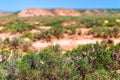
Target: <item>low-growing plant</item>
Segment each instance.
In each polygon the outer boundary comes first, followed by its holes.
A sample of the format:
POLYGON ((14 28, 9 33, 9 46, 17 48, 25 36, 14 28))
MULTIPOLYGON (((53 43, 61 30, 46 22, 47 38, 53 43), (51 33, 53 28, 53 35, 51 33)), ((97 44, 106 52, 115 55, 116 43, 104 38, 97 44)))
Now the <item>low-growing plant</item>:
POLYGON ((59 39, 59 38, 63 37, 63 34, 65 30, 65 28, 59 25, 54 26, 51 30, 52 32, 52 35, 59 39))
POLYGON ((120 23, 115 21, 116 20, 112 21, 114 20, 107 22, 109 23, 104 23, 103 26, 108 27, 120 26, 120 23))
POLYGON ((29 41, 23 39, 23 40, 20 41, 19 48, 23 50, 25 53, 29 48, 30 46, 31 48, 31 43, 32 43, 29 39, 29 41))
POLYGON ((91 28, 93 29, 89 31, 88 34, 93 34, 95 38, 96 37, 100 37, 104 38, 115 37, 115 38, 120 36, 118 35, 120 32, 120 28, 118 27, 111 27, 113 28, 109 27, 93 27, 95 28, 91 28))
MULTIPOLYGON (((60 50, 59 45, 54 46, 52 47, 48 47, 48 48, 43 50, 37 54, 30 54, 24 55, 21 59, 16 56, 17 57, 12 58, 8 61, 2 63, 2 65, 0 62, 0 68, 3 70, 0 70, 1 72, 6 71, 6 74, 4 78, 3 76, 3 72, 1 75, 0 73, 0 78, 17 80, 15 79, 24 80, 33 80, 33 79, 37 80, 41 79, 42 80, 46 79, 47 80, 86 80, 91 79, 89 80, 98 79, 113 79, 118 80, 120 79, 119 75, 116 71, 119 64, 118 58, 114 58, 113 56, 114 56, 113 54, 118 52, 119 48, 115 48, 115 46, 110 47, 106 46, 108 44, 101 44, 98 43, 94 44, 82 45, 77 48, 72 50, 73 51, 68 51, 68 52, 62 55, 58 54, 60 50)), ((119 46, 119 45, 120 44, 116 45, 119 46)))
POLYGON ((17 49, 18 45, 19 47, 20 42, 20 38, 17 38, 15 37, 10 40, 10 45, 15 49, 17 49))
POLYGON ((24 32, 21 37, 22 38, 28 38, 32 40, 33 42, 35 39, 34 34, 29 32, 24 32))
POLYGON ((3 29, 3 31, 14 32, 21 32, 32 29, 33 27, 33 26, 23 22, 16 22, 12 24, 10 24, 3 29))
POLYGON ((48 49, 52 50, 54 53, 61 55, 62 53, 62 49, 60 45, 58 44, 52 46, 48 46, 48 49))
POLYGON ((66 27, 66 29, 68 32, 67 33, 71 35, 77 34, 76 33, 76 27, 71 27, 73 26, 69 27, 70 26, 66 27))
POLYGON ((91 20, 86 20, 88 21, 84 22, 84 26, 88 28, 96 26, 102 26, 102 22, 101 21, 97 21, 93 19, 89 19, 91 20))
POLYGON ((51 30, 41 30, 41 32, 37 33, 34 34, 34 38, 40 40, 40 39, 44 39, 48 41, 50 41, 52 36, 51 30))
POLYGON ((6 50, 1 50, 0 53, 0 62, 7 61, 10 55, 10 51, 6 50))

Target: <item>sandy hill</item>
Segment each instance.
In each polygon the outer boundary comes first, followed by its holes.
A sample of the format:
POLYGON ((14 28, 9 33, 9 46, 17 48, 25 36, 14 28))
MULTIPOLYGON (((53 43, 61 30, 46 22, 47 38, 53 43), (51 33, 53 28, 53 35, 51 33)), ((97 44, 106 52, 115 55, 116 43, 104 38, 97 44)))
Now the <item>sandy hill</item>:
POLYGON ((43 9, 27 9, 22 11, 17 15, 20 17, 32 17, 45 16, 81 16, 81 13, 79 11, 71 9, 56 9, 52 11, 53 10, 43 9))
POLYGON ((44 9, 27 9, 22 11, 17 15, 20 17, 32 17, 45 16, 54 16, 54 15, 50 10, 44 9))
POLYGON ((55 9, 53 12, 58 16, 81 16, 81 13, 76 10, 70 9, 55 9))

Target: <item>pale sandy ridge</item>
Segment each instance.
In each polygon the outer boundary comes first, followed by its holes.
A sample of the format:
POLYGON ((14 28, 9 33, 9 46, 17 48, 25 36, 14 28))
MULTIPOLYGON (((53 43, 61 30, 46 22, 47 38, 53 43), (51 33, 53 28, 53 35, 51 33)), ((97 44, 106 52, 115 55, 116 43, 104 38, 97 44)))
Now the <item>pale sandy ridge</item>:
MULTIPOLYGON (((76 47, 80 45, 91 44, 95 44, 96 42, 100 42, 99 43, 103 41, 103 39, 99 39, 95 38, 97 39, 83 39, 73 40, 67 39, 55 40, 52 42, 47 42, 37 41, 32 44, 33 47, 38 50, 42 48, 44 48, 48 46, 59 44, 64 50, 71 50, 76 47)), ((113 40, 114 44, 116 44, 120 42, 120 39, 115 39, 113 40)), ((111 38, 111 40, 112 40, 112 39, 111 38)))

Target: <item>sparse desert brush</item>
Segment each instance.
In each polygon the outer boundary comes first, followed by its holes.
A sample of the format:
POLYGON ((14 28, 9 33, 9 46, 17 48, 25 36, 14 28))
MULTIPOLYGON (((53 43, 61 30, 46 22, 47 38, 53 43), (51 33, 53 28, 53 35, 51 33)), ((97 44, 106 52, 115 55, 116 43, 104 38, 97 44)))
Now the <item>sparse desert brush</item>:
POLYGON ((52 46, 48 46, 48 49, 52 50, 54 53, 61 55, 62 53, 62 49, 60 45, 58 44, 52 46))
POLYGON ((85 27, 89 28, 90 27, 97 26, 101 26, 101 24, 96 21, 92 20, 89 20, 85 22, 84 25, 85 27))
POLYGON ((22 51, 26 52, 31 46, 32 42, 28 39, 27 40, 23 39, 21 39, 19 46, 20 49, 22 49, 22 51))
POLYGON ((10 39, 8 37, 4 39, 2 43, 3 43, 4 47, 3 45, 4 48, 10 47, 10 39))
POLYGON ((76 27, 72 26, 68 26, 67 28, 66 26, 66 32, 71 35, 72 35, 76 34, 77 30, 76 32, 76 27))
POLYGON ((15 37, 10 40, 10 45, 15 49, 17 49, 20 43, 20 40, 22 39, 15 37))
POLYGON ((7 61, 10 55, 10 51, 8 50, 1 50, 0 53, 0 62, 7 61))
POLYGON ((115 21, 116 20, 112 20, 107 22, 106 20, 105 23, 102 25, 108 27, 120 26, 120 24, 119 20, 115 21))
POLYGON ((111 46, 109 50, 110 50, 112 59, 116 61, 119 65, 120 67, 120 43, 119 43, 115 46, 111 46))
POLYGON ((29 32, 24 32, 21 36, 21 38, 28 38, 33 41, 35 40, 34 34, 29 32))
POLYGON ((59 39, 59 38, 63 37, 63 36, 65 29, 63 26, 58 25, 54 26, 51 30, 52 32, 52 35, 59 39))
POLYGON ((52 36, 51 30, 41 30, 41 32, 37 33, 34 34, 34 38, 38 40, 45 39, 46 41, 50 41, 52 36))
POLYGON ((7 32, 5 31, 12 32, 21 32, 32 29, 34 27, 26 23, 22 22, 16 22, 12 24, 10 24, 3 29, 3 33, 4 31, 7 32))
POLYGON ((96 37, 100 37, 105 38, 114 37, 116 37, 114 38, 119 37, 120 29, 119 27, 93 27, 92 30, 89 31, 88 34, 93 34, 95 38, 96 37))

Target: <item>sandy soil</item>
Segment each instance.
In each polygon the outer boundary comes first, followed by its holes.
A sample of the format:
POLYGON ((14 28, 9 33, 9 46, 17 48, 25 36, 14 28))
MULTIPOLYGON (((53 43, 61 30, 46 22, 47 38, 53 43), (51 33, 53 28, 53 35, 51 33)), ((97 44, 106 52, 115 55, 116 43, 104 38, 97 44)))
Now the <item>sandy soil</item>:
POLYGON ((8 33, 0 33, 0 39, 1 37, 4 41, 5 38, 11 38, 9 39, 16 37, 18 37, 22 34, 18 33, 14 34, 8 33))
MULTIPOLYGON (((98 38, 94 38, 93 35, 88 35, 86 34, 90 28, 81 28, 82 34, 80 35, 70 35, 64 34, 64 38, 59 39, 53 38, 52 39, 50 42, 46 42, 45 40, 41 40, 34 42, 33 41, 32 47, 33 47, 37 50, 39 50, 48 46, 53 45, 59 44, 63 49, 64 51, 69 50, 71 50, 76 47, 80 45, 83 45, 93 43, 93 44, 97 42, 100 42, 104 40, 105 41, 106 39, 106 41, 109 39, 98 38)), ((0 36, 2 39, 9 38, 17 37, 21 35, 20 33, 13 34, 9 33, 0 33, 0 36)), ((112 38, 109 40, 113 40, 114 42, 114 44, 116 44, 120 42, 120 38, 112 38)), ((33 33, 38 32, 38 30, 34 30, 34 29, 29 32, 33 33)), ((42 27, 44 27, 43 25, 42 27)))
MULTIPOLYGON (((44 48, 48 46, 53 45, 59 44, 63 49, 63 50, 67 51, 65 50, 73 50, 71 49, 75 48, 80 45, 91 44, 89 43, 95 44, 93 43, 104 41, 102 40, 106 41, 110 39, 96 38, 94 38, 93 35, 89 35, 85 34, 91 29, 89 28, 81 28, 82 34, 83 35, 78 36, 80 35, 73 35, 69 36, 65 34, 64 33, 64 38, 60 39, 53 39, 49 42, 44 41, 42 40, 34 42, 32 46, 36 49, 39 50, 42 48, 44 48)), ((120 42, 120 38, 112 38, 109 40, 113 40, 114 44, 116 44, 120 42)))

